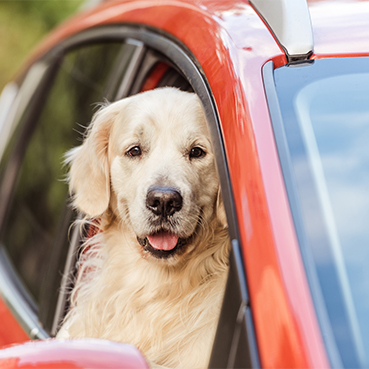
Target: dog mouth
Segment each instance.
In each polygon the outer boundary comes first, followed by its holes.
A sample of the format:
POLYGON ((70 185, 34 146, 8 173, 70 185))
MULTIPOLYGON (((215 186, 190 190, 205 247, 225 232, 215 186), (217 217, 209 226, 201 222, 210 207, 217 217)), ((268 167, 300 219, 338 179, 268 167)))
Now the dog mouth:
POLYGON ((161 230, 145 237, 141 238, 137 236, 138 243, 142 246, 144 251, 148 252, 154 257, 159 259, 163 259, 171 257, 175 255, 183 252, 184 246, 188 243, 192 236, 185 239, 181 238, 174 234, 164 230, 161 230))

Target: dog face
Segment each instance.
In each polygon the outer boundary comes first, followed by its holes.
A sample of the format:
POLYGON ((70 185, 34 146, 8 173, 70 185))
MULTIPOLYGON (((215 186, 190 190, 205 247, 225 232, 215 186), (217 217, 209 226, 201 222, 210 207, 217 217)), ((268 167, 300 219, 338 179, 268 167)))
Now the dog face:
POLYGON ((101 215, 110 206, 117 218, 133 232, 137 239, 138 246, 145 255, 153 259, 175 260, 193 245, 199 229, 209 222, 217 215, 224 218, 219 200, 219 187, 215 166, 214 156, 204 114, 198 98, 195 94, 183 92, 170 88, 145 92, 117 102, 106 107, 97 113, 85 141, 82 146, 71 151, 68 159, 71 163, 70 186, 75 195, 75 205, 91 217, 101 215))

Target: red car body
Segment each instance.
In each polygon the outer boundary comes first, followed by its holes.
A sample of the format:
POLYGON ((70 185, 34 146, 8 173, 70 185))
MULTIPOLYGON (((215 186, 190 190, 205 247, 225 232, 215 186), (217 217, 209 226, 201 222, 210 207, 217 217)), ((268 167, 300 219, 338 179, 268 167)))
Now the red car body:
MULTIPOLYGON (((263 83, 262 68, 271 59, 276 67, 287 64, 286 56, 266 25, 248 1, 234 0, 157 0, 129 0, 125 1, 108 1, 89 11, 79 14, 56 30, 46 39, 32 56, 30 63, 64 40, 84 30, 110 24, 135 24, 148 26, 165 32, 191 51, 204 72, 215 101, 220 120, 241 241, 244 266, 252 312, 257 348, 261 367, 278 368, 325 368, 330 366, 311 296, 296 236, 273 132, 263 83)), ((363 35, 369 31, 369 2, 352 1, 346 6, 339 2, 310 0, 309 4, 314 36, 314 52, 310 59, 337 58, 345 56, 369 56, 369 38, 363 35)), ((0 345, 5 346, 30 340, 7 306, 7 302, 0 299, 0 345)), ((8 368, 32 367, 2 358, 0 353, 0 366, 8 368)), ((32 363, 44 367, 62 367, 45 364, 43 351, 39 350, 32 363)), ((70 364, 61 364, 68 368, 83 367, 83 357, 70 364)), ((55 349, 63 349, 64 342, 55 343, 55 349)), ((103 368, 116 368, 107 361, 103 368)), ((22 355, 23 346, 19 346, 17 352, 22 355)))

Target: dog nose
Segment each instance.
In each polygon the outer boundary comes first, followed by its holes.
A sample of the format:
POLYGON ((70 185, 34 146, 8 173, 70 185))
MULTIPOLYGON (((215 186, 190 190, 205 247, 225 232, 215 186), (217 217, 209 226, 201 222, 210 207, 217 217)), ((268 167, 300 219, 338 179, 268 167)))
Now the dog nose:
POLYGON ((169 187, 151 187, 147 194, 146 203, 146 207, 150 210, 156 215, 160 215, 164 217, 170 216, 181 209, 183 200, 181 195, 176 189, 169 187))

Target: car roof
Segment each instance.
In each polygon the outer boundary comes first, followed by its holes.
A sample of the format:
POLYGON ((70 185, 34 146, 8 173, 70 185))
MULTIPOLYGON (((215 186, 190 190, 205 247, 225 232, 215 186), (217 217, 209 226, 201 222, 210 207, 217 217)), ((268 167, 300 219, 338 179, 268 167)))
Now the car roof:
POLYGON ((369 26, 369 1, 365 0, 347 0, 343 1, 323 0, 308 0, 313 30, 314 44, 314 53, 319 57, 332 55, 337 56, 342 56, 348 54, 357 55, 369 55, 369 40, 368 36, 369 26))
MULTIPOLYGON (((258 3, 266 0, 200 0, 163 0, 159 1, 153 0, 87 0, 80 13, 64 24, 46 40, 31 58, 34 59, 41 55, 55 44, 76 33, 88 28, 105 24, 130 21, 124 16, 120 18, 120 13, 130 14, 129 8, 135 9, 135 20, 140 18, 137 14, 140 8, 150 7, 159 11, 153 13, 151 26, 158 27, 157 18, 163 10, 166 16, 170 15, 170 11, 164 10, 168 8, 186 9, 187 15, 197 16, 199 21, 203 23, 203 27, 214 28, 209 32, 214 32, 214 39, 218 37, 215 33, 223 31, 233 38, 237 44, 235 37, 244 38, 257 27, 260 31, 261 23, 256 25, 248 15, 254 11, 253 7, 258 9, 258 3), (244 17, 244 22, 226 22, 230 17, 244 17), (212 27, 215 23, 217 27, 212 27), (250 24, 246 23, 250 20, 250 24)), ((364 55, 369 55, 369 39, 367 35, 369 27, 369 0, 307 0, 310 14, 312 29, 313 54, 312 58, 333 57, 351 54, 355 56, 364 55)), ((270 59, 274 59, 276 67, 289 61, 282 57, 286 49, 281 42, 275 42, 276 47, 271 50, 270 59)), ((270 38, 276 40, 274 29, 267 31, 266 25, 264 30, 271 33, 270 38)), ((284 8, 289 0, 278 0, 284 8)), ((302 4, 305 0, 297 0, 302 4)), ((263 18, 264 24, 268 23, 263 18)), ((173 27, 169 27, 169 33, 173 27)), ((178 37, 178 32, 174 36, 178 37)), ((163 27, 160 23, 159 28, 163 27)))

